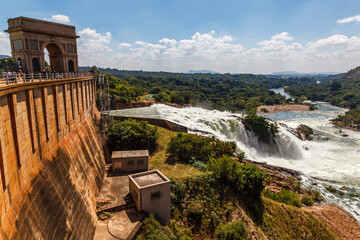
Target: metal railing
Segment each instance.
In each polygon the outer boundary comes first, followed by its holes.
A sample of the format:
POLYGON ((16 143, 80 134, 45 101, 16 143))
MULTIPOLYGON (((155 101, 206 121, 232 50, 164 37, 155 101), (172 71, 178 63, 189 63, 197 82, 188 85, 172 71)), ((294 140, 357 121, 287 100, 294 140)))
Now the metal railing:
POLYGON ((41 73, 32 73, 28 74, 22 73, 2 73, 0 78, 0 82, 5 83, 6 83, 6 85, 19 83, 24 82, 44 81, 49 80, 65 79, 70 78, 74 78, 92 76, 92 73, 88 72, 66 73, 60 73, 45 72, 41 73))

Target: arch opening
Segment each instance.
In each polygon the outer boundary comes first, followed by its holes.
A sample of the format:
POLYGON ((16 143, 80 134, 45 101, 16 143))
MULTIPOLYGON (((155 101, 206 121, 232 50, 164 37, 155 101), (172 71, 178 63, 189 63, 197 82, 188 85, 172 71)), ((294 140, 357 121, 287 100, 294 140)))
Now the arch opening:
POLYGON ((68 68, 69 72, 74 72, 74 61, 73 60, 69 60, 68 63, 68 68))
MULTIPOLYGON (((46 45, 44 49, 46 49, 48 52, 48 57, 50 65, 50 69, 51 71, 60 72, 64 72, 65 70, 63 60, 63 54, 60 48, 57 44, 53 43, 50 43, 46 45)), ((46 55, 45 58, 46 60, 46 55)))

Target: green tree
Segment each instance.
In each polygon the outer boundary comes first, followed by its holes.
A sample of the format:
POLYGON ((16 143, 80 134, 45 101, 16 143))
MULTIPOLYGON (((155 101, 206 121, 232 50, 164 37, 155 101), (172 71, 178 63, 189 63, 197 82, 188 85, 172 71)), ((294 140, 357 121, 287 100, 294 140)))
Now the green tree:
POLYGON ((108 145, 111 151, 118 150, 134 150, 149 149, 150 153, 156 151, 158 135, 157 128, 150 125, 143 121, 138 121, 131 119, 123 121, 113 121, 109 123, 107 136, 108 140, 108 145))

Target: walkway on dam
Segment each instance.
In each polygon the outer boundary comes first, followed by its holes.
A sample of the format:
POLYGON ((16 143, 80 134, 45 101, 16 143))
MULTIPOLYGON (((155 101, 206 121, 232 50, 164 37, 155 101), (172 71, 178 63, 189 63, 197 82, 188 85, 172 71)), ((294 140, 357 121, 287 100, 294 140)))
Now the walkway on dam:
POLYGON ((0 87, 22 83, 36 82, 54 80, 63 80, 77 78, 92 76, 92 73, 87 72, 83 73, 57 73, 45 72, 43 73, 32 73, 28 74, 20 73, 4 73, 0 74, 0 87))

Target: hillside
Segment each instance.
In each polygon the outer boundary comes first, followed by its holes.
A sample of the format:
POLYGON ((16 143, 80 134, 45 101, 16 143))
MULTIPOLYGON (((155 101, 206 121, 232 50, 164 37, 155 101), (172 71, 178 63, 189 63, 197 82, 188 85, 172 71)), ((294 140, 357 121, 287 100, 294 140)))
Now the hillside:
POLYGON ((330 103, 333 105, 353 109, 360 107, 360 66, 349 71, 338 78, 331 81, 318 84, 307 84, 295 86, 291 86, 286 90, 291 95, 299 98, 304 95, 308 99, 314 101, 325 101, 330 103))
POLYGON ((224 239, 218 237, 219 232, 224 231, 231 232, 231 229, 238 231, 242 238, 237 239, 354 239, 360 233, 360 229, 353 218, 337 207, 330 205, 319 205, 307 207, 299 200, 307 197, 316 200, 316 194, 299 187, 298 176, 295 172, 288 172, 279 168, 272 168, 266 165, 259 165, 260 169, 266 173, 265 187, 260 200, 251 200, 228 183, 224 184, 215 180, 209 171, 201 172, 190 164, 167 162, 166 149, 170 139, 177 134, 159 127, 159 149, 150 159, 151 168, 158 168, 169 177, 173 179, 171 198, 172 202, 171 213, 171 222, 169 226, 162 226, 152 217, 146 219, 137 239, 224 239), (341 225, 346 221, 346 228, 341 225), (279 199, 273 196, 282 196, 279 199))

